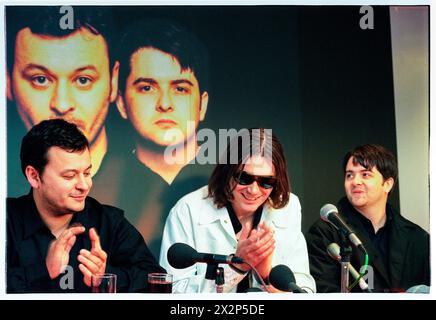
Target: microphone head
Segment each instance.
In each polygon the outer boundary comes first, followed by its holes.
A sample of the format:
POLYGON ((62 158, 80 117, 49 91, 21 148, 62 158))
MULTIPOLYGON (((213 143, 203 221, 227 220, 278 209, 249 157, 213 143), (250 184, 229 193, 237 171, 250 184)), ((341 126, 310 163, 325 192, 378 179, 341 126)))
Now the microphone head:
POLYGON ((192 266, 195 262, 194 257, 197 253, 197 251, 188 245, 183 243, 174 243, 168 250, 167 254, 167 258, 169 263, 173 268, 180 269, 186 268, 192 266))
POLYGON ((340 252, 340 248, 338 244, 336 243, 330 243, 327 247, 327 252, 332 259, 339 261, 341 260, 340 252))
POLYGON ((320 209, 320 213, 321 219, 327 222, 329 222, 328 216, 332 213, 338 213, 338 209, 334 205, 330 204, 326 204, 320 209))
POLYGON ((295 284, 295 277, 293 273, 289 267, 285 265, 278 265, 274 267, 273 267, 269 275, 269 280, 272 285, 276 288, 282 291, 292 291, 291 285, 289 284, 295 284))

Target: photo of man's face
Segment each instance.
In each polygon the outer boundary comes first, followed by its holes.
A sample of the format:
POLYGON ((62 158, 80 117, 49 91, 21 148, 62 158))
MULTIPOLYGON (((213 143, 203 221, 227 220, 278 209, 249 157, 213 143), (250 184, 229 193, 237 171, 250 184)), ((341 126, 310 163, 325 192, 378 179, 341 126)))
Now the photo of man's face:
POLYGON ((124 106, 121 111, 124 117, 128 118, 139 135, 144 139, 152 142, 160 146, 165 146, 178 144, 190 139, 195 135, 195 131, 200 121, 204 120, 208 101, 208 95, 206 91, 201 94, 198 81, 192 70, 182 68, 175 57, 162 51, 151 48, 142 48, 133 53, 130 59, 130 73, 125 81, 124 106), (178 132, 176 140, 174 132, 178 132), (172 129, 172 134, 167 133, 172 129))
POLYGON ((103 37, 92 33, 84 27, 66 36, 58 37, 34 34, 28 27, 18 32, 16 38, 14 64, 11 77, 12 95, 16 103, 18 112, 27 129, 45 119, 61 118, 74 123, 81 129, 92 145, 102 128, 111 98, 111 76, 107 45, 103 37))

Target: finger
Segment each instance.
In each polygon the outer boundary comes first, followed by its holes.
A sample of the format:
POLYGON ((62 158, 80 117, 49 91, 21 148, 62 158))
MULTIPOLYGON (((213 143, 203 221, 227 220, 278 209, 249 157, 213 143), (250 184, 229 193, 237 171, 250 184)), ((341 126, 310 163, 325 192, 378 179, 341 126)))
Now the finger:
POLYGON ((81 255, 90 260, 94 263, 99 266, 105 261, 102 259, 97 255, 96 255, 89 251, 85 249, 81 249, 83 250, 80 250, 80 255, 81 255))
POLYGON ((70 238, 69 239, 66 244, 65 249, 67 252, 68 254, 76 241, 77 237, 74 235, 70 238))
POLYGON ((100 267, 99 269, 99 264, 86 257, 82 255, 78 255, 78 261, 82 264, 89 270, 93 273, 99 273, 100 267))
POLYGON ((94 227, 89 230, 90 241, 91 239, 92 248, 99 249, 101 249, 100 239, 94 227))
POLYGON ((107 255, 105 251, 101 249, 91 249, 91 253, 96 256, 100 258, 101 260, 106 261, 107 257, 107 255))
POLYGON ((57 245, 59 245, 65 248, 70 238, 85 231, 85 228, 83 227, 73 227, 67 229, 63 232, 61 234, 57 239, 57 245))
POLYGON ((269 256, 274 252, 275 248, 275 243, 270 246, 266 248, 262 252, 258 252, 256 255, 256 259, 257 258, 259 262, 263 261, 265 258, 269 256))
POLYGON ((86 285, 90 287, 91 285, 91 281, 92 273, 85 265, 81 264, 79 264, 79 269, 82 273, 84 276, 84 282, 86 285))

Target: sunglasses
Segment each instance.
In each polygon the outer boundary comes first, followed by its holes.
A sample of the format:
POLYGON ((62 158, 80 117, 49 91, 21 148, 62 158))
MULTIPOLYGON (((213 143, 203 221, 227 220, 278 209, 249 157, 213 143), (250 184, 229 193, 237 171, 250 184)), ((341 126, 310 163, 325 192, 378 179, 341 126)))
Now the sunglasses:
POLYGON ((238 184, 243 185, 250 185, 255 181, 257 182, 260 187, 264 189, 268 189, 272 188, 276 185, 277 181, 277 179, 273 177, 269 177, 253 175, 247 173, 243 171, 240 172, 235 174, 234 178, 238 184))

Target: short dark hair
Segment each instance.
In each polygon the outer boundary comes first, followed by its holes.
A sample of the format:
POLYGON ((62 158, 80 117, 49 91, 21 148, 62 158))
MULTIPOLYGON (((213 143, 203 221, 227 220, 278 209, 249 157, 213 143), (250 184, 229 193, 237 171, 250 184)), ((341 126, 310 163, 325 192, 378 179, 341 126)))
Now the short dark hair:
POLYGON ((111 23, 111 11, 107 8, 100 6, 73 6, 74 20, 73 29, 61 28, 59 22, 62 15, 60 12, 61 6, 6 6, 6 26, 7 30, 6 34, 7 42, 7 66, 10 76, 12 76, 12 69, 14 64, 16 36, 21 29, 29 28, 34 34, 56 37, 65 37, 83 28, 95 35, 102 35, 106 42, 110 66, 109 67, 113 65, 113 57, 111 47, 112 34, 114 28, 111 23))
POLYGON ((47 154, 51 147, 59 147, 69 152, 75 152, 84 150, 89 147, 88 141, 82 132, 78 129, 76 125, 68 122, 62 119, 53 119, 49 120, 44 120, 38 124, 32 127, 30 131, 23 137, 21 145, 20 155, 22 172, 25 176, 25 168, 30 165, 36 169, 41 176, 48 161, 47 154))
POLYGON ((157 18, 144 17, 127 25, 123 30, 121 40, 118 49, 117 58, 120 62, 119 88, 124 92, 126 80, 131 70, 131 66, 130 62, 133 54, 142 48, 154 48, 175 57, 181 66, 182 70, 190 69, 198 80, 201 93, 208 90, 209 84, 208 71, 208 54, 207 50, 198 37, 186 28, 174 21, 157 18))
POLYGON ((348 162, 351 157, 353 157, 353 164, 355 165, 359 164, 370 171, 374 166, 380 172, 385 180, 393 178, 395 184, 398 176, 398 171, 397 162, 394 156, 391 151, 380 145, 372 144, 366 144, 364 145, 358 146, 346 154, 343 161, 343 169, 344 175, 346 172, 346 167, 348 162))
POLYGON ((257 128, 240 130, 230 143, 229 143, 219 162, 214 169, 208 184, 208 196, 213 198, 215 205, 219 208, 226 206, 233 197, 232 192, 231 181, 237 172, 243 169, 245 163, 248 158, 257 155, 263 155, 269 147, 271 152, 272 164, 274 165, 277 182, 270 195, 270 203, 272 207, 277 209, 285 207, 288 203, 291 190, 290 182, 287 170, 287 165, 282 146, 277 137, 273 134, 271 129, 257 128), (237 159, 236 163, 232 163, 231 159, 234 155, 237 151, 237 159))

